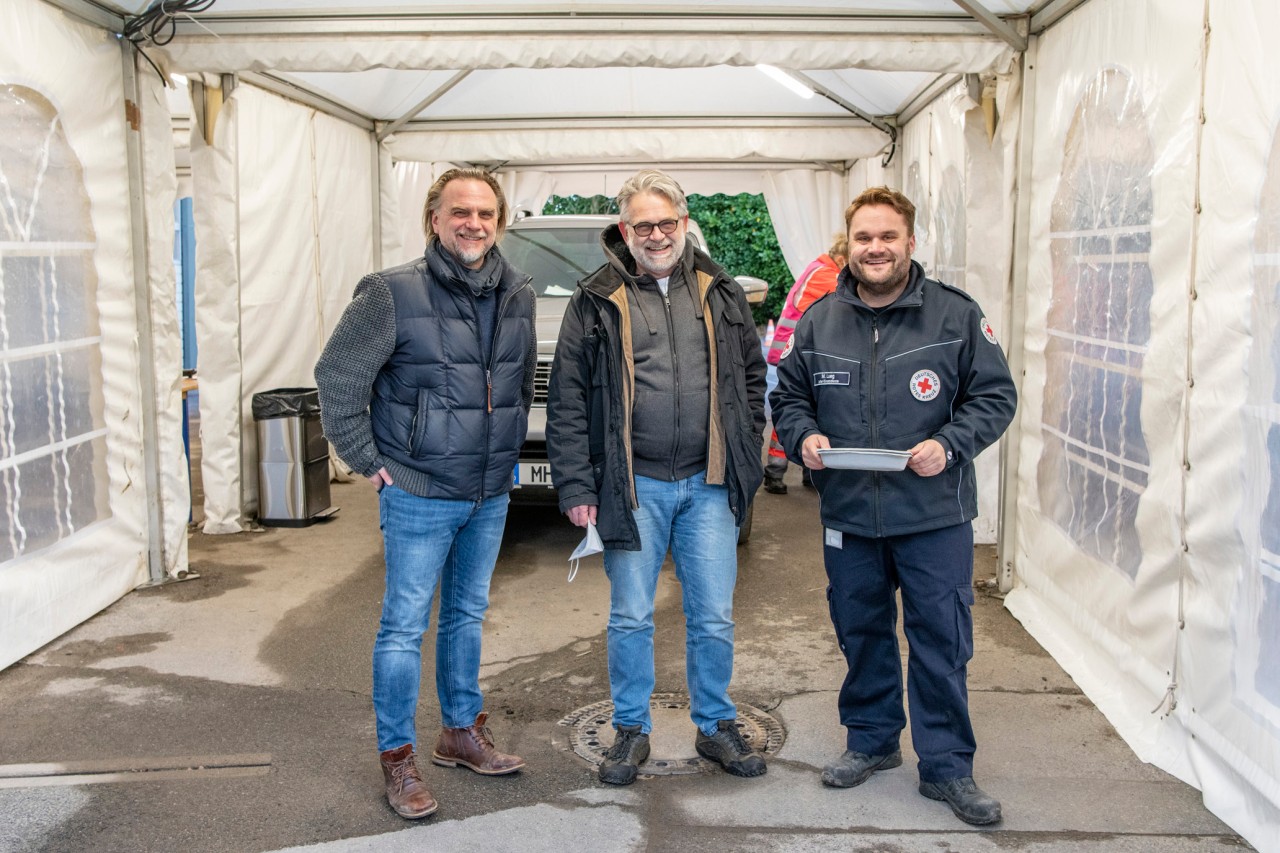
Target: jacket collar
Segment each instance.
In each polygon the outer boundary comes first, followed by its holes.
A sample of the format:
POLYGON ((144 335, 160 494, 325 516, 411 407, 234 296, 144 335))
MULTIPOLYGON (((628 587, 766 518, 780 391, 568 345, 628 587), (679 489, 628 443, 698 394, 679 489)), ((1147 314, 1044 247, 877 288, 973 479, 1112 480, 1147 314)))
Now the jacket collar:
MULTIPOLYGON (((580 283, 583 288, 604 298, 609 298, 617 289, 625 284, 635 285, 642 280, 652 282, 652 276, 637 272, 635 261, 616 223, 605 228, 600 234, 600 243, 605 255, 606 263, 580 283)), ((712 285, 730 282, 727 273, 707 255, 696 247, 691 239, 686 239, 685 251, 679 262, 679 269, 687 282, 693 283, 698 280, 697 272, 705 272, 713 278, 712 285)))
MULTIPOLYGON (((424 253, 424 257, 431 279, 435 282, 468 292, 472 291, 469 284, 457 275, 452 264, 445 256, 446 250, 441 247, 438 239, 434 238, 428 242, 424 253)), ((500 267, 499 281, 495 292, 503 292, 514 287, 528 282, 531 278, 512 267, 501 253, 496 243, 490 250, 490 257, 495 257, 500 267)))
POLYGON ((921 265, 913 259, 910 263, 908 285, 894 302, 877 310, 867 305, 857 293, 857 282, 852 274, 850 266, 846 265, 839 273, 836 293, 839 300, 869 311, 882 311, 902 307, 918 307, 923 304, 923 286, 927 277, 921 265))

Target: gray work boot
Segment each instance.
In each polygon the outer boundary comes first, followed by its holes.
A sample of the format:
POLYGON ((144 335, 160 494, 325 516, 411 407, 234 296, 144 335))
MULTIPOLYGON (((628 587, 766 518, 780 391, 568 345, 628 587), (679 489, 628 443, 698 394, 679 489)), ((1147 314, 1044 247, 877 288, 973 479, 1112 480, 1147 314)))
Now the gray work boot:
POLYGON ((966 823, 982 826, 999 822, 1002 818, 1001 804, 981 790, 970 776, 941 782, 919 782, 919 793, 930 799, 947 802, 956 816, 966 823))
POLYGON ((638 767, 648 759, 650 752, 649 736, 641 731, 641 725, 616 726, 616 735, 613 745, 606 751, 604 759, 599 768, 599 779, 603 782, 616 785, 626 785, 634 782, 638 774, 638 767))
POLYGON ((887 755, 871 756, 858 752, 848 750, 833 762, 824 767, 821 776, 822 783, 830 787, 849 788, 864 783, 875 771, 896 768, 902 764, 901 753, 898 749, 887 755))
POLYGON ((738 728, 735 720, 719 720, 717 724, 717 731, 712 735, 705 735, 699 730, 695 739, 695 749, 699 755, 719 764, 730 774, 743 777, 752 777, 762 775, 768 771, 764 758, 747 744, 738 728))

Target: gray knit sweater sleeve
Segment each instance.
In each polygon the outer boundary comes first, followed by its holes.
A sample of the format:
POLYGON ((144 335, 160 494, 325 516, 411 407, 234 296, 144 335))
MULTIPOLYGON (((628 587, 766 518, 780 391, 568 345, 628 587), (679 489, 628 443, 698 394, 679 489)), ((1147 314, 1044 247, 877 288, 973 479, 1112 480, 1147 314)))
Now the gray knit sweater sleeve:
POLYGON ((369 408, 375 379, 395 349, 395 309, 389 289, 378 273, 364 276, 356 287, 352 301, 345 310, 323 350, 314 370, 321 406, 321 422, 326 437, 333 445, 339 457, 356 472, 368 478, 386 464, 374 441, 369 408))

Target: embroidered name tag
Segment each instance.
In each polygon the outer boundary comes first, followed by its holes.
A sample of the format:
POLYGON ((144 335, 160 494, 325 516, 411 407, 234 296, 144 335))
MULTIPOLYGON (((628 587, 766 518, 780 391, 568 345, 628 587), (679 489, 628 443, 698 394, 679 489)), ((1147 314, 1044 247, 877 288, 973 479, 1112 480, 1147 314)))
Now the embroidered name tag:
POLYGON ((850 386, 850 373, 846 371, 839 372, 817 372, 813 374, 813 386, 837 385, 850 386))

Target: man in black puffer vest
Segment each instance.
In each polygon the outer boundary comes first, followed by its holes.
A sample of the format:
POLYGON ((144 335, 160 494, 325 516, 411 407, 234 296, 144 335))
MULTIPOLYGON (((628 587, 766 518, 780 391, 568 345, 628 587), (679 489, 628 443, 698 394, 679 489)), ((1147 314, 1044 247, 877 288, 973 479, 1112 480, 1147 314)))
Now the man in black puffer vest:
POLYGON ((417 769, 415 720, 421 669, 421 644, 437 583, 441 588, 435 676, 443 726, 431 758, 436 765, 466 767, 483 775, 503 775, 523 768, 523 759, 496 751, 487 727, 478 681, 482 622, 505 521, 516 460, 526 432, 536 362, 535 303, 528 277, 508 264, 495 245, 505 231, 507 204, 496 179, 479 169, 452 169, 430 188, 422 216, 428 243, 422 259, 363 277, 315 368, 324 431, 342 460, 378 488, 386 565, 386 593, 373 655, 373 696, 379 749, 389 804, 404 818, 422 818, 437 808, 417 769))
POLYGON ((617 735, 600 768, 599 779, 612 784, 631 784, 649 753, 650 697, 654 687, 654 599, 659 570, 670 548, 681 585, 687 621, 687 676, 697 752, 738 776, 757 776, 766 772, 765 760, 747 745, 735 724, 736 709, 728 694, 735 645, 732 600, 736 577, 736 533, 764 476, 760 457, 766 365, 742 287, 686 239, 688 212, 684 191, 668 175, 647 169, 629 179, 618 194, 620 222, 601 234, 607 263, 578 285, 563 320, 550 382, 547 431, 548 451, 561 508, 576 525, 597 524, 611 587, 611 612, 607 633, 610 681, 617 735))

